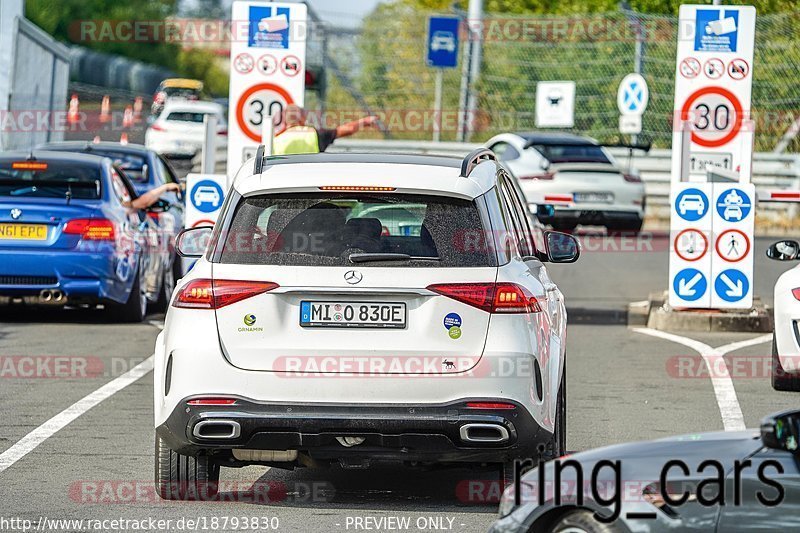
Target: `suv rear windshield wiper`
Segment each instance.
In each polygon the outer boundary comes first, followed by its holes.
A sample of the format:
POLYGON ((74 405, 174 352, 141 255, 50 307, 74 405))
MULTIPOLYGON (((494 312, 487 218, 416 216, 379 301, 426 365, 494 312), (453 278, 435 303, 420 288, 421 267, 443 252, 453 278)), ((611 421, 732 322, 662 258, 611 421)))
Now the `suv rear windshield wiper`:
POLYGON ((417 257, 401 253, 354 253, 349 255, 349 260, 354 263, 376 262, 393 261, 409 261, 413 260, 434 261, 439 261, 440 257, 417 257))

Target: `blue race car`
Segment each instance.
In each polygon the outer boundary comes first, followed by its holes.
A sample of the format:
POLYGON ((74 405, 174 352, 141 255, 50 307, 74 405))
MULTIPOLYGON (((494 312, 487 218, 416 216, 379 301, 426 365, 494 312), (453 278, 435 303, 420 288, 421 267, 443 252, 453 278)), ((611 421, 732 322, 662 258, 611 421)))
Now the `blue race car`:
POLYGON ((144 319, 148 302, 166 308, 174 285, 171 269, 172 242, 165 239, 154 217, 169 209, 168 203, 161 200, 146 210, 133 208, 132 203, 137 196, 134 186, 111 159, 92 155, 42 151, 0 153, 0 304, 68 305, 79 306, 102 304, 120 321, 139 322, 144 319))
MULTIPOLYGON (((181 183, 174 170, 166 159, 154 151, 138 144, 123 144, 112 142, 68 141, 41 145, 38 149, 91 154, 110 158, 116 166, 122 170, 129 179, 138 196, 167 183, 181 183)), ((184 228, 184 197, 174 192, 167 192, 162 196, 164 208, 157 213, 152 211, 149 215, 157 221, 164 239, 173 244, 178 233, 184 228)), ((183 276, 181 260, 171 245, 172 252, 170 260, 172 278, 165 281, 168 287, 174 287, 175 281, 183 276)))

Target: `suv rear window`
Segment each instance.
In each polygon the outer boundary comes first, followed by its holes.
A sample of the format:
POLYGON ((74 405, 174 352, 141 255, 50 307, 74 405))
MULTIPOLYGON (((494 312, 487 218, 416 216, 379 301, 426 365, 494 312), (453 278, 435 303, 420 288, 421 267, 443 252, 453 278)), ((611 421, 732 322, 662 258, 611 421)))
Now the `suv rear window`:
POLYGON ((482 214, 474 202, 451 198, 431 196, 351 193, 347 194, 285 194, 245 198, 238 205, 228 232, 223 234, 220 263, 298 266, 352 266, 350 254, 406 254, 410 259, 359 262, 359 267, 381 266, 448 267, 480 267, 497 265, 496 253, 487 243, 482 214))
POLYGON ((73 199, 87 199, 92 200, 101 198, 101 169, 96 165, 88 165, 84 163, 32 161, 7 161, 0 161, 0 196, 25 197, 38 197, 65 198, 69 195, 73 199))

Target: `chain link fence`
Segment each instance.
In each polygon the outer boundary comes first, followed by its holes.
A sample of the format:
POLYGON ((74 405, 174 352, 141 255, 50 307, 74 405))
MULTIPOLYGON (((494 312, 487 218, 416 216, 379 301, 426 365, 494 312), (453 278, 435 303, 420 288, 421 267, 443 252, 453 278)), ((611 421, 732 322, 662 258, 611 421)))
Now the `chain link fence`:
MULTIPOLYGON (((479 109, 473 123, 472 141, 483 141, 502 131, 535 129, 535 97, 537 81, 574 80, 576 84, 575 125, 572 131, 606 141, 619 140, 616 89, 624 76, 639 69, 649 83, 651 100, 643 119, 642 140, 651 140, 656 147, 670 147, 673 123, 672 117, 678 24, 677 17, 620 11, 604 14, 560 17, 488 15, 483 22, 483 67, 478 85, 479 109)), ((400 2, 380 5, 357 31, 340 34, 329 42, 328 51, 344 76, 330 75, 325 106, 332 117, 368 107, 382 117, 390 137, 401 139, 431 139, 435 122, 433 111, 435 70, 425 66, 427 19, 431 13, 411 9, 400 2)), ((761 16, 757 22, 752 111, 756 126, 756 151, 771 151, 800 114, 800 85, 797 81, 800 67, 800 11, 788 14, 761 16)), ((445 71, 442 119, 442 140, 456 140, 462 66, 465 54, 462 45, 459 68, 445 71)), ((462 22, 461 43, 468 45, 468 21, 462 22)), ((788 146, 788 151, 799 151, 800 141, 794 139, 788 146)))

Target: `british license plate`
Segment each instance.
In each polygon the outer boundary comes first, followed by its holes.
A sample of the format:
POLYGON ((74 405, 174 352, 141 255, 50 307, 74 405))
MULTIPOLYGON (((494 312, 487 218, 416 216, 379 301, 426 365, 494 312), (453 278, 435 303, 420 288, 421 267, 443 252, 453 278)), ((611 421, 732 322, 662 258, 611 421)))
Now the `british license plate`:
POLYGON ((614 197, 612 193, 592 192, 585 192, 581 193, 575 193, 574 196, 575 202, 586 203, 609 203, 613 202, 614 197))
POLYGON ((406 328, 406 303, 368 302, 320 301, 302 301, 300 308, 300 326, 305 327, 333 327, 356 328, 406 328))
POLYGON ((47 225, 33 224, 14 224, 0 223, 0 239, 17 240, 35 240, 39 241, 47 239, 47 225))

